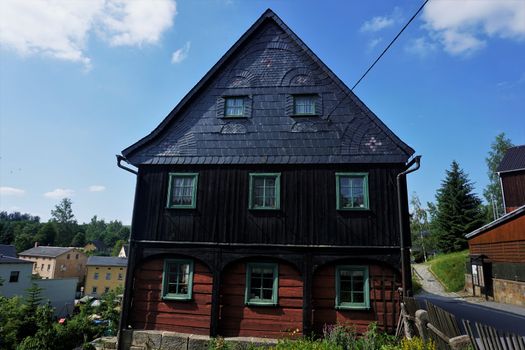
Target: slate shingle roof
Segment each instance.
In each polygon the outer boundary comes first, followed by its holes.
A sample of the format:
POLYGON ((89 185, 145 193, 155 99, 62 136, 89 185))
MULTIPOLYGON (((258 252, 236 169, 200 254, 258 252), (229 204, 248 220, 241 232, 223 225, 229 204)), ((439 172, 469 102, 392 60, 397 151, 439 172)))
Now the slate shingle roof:
POLYGON ((503 158, 497 169, 497 172, 506 172, 520 170, 525 170, 525 145, 519 145, 521 146, 516 146, 508 149, 503 158))
POLYGON ((16 258, 17 256, 15 247, 12 245, 8 245, 0 244, 0 255, 6 256, 9 257, 14 257, 16 258))
POLYGON ((38 247, 34 247, 23 252, 19 253, 19 256, 32 256, 53 257, 57 257, 65 253, 74 249, 75 248, 69 247, 58 247, 44 246, 40 246, 38 247))
POLYGON ((112 257, 96 256, 92 256, 88 258, 86 266, 109 266, 126 267, 128 259, 126 258, 112 257))
POLYGON ((32 264, 32 262, 30 261, 25 260, 16 258, 15 257, 5 256, 0 254, 0 264, 32 264))
POLYGON ((267 10, 214 66, 149 135, 121 152, 132 165, 151 164, 248 164, 281 163, 404 163, 415 151, 399 139, 271 10, 267 10), (291 94, 306 94, 319 95, 318 115, 314 117, 294 117, 290 115, 291 94), (247 119, 222 118, 224 96, 246 96, 247 119))

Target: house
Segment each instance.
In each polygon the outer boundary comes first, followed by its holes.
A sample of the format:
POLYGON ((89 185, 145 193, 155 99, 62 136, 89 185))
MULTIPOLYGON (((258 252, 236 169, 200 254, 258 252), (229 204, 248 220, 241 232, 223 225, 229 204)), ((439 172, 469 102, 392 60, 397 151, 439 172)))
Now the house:
POLYGON ((79 278, 48 279, 32 279, 33 262, 27 260, 0 255, 0 296, 7 297, 13 297, 18 296, 23 297, 27 297, 27 291, 34 282, 41 290, 40 294, 41 300, 41 304, 48 304, 53 307, 55 316, 60 317, 64 317, 72 313, 74 307, 75 293, 79 278))
POLYGON ((87 261, 87 270, 85 284, 85 294, 93 295, 97 297, 109 291, 116 290, 118 286, 124 288, 125 279, 127 267, 127 258, 95 256, 90 256, 87 261))
POLYGON ((137 174, 137 180, 126 286, 124 297, 121 329, 172 331, 206 336, 279 338, 322 331, 324 325, 347 321, 362 331, 373 321, 388 332, 395 329, 399 314, 399 288, 405 275, 406 288, 410 288, 409 263, 402 274, 401 252, 402 242, 410 243, 409 231, 400 234, 400 226, 408 227, 406 180, 402 174, 412 163, 407 164, 414 151, 396 136, 288 27, 273 11, 267 10, 149 135, 124 150, 117 159, 120 167, 137 174), (121 164, 122 159, 138 168, 137 172, 121 164), (401 209, 398 204, 398 179, 401 185, 399 189, 401 209))
POLYGON ((84 251, 89 253, 91 252, 99 254, 107 254, 109 253, 109 249, 106 244, 103 241, 96 239, 87 243, 84 247, 84 251))
POLYGON ((503 196, 503 202, 506 214, 507 213, 511 212, 521 206, 525 205, 525 144, 508 149, 496 171, 500 178, 503 196))
POLYGON ((497 169, 500 178, 506 214, 490 223, 465 235, 468 241, 470 257, 470 271, 466 275, 466 288, 471 294, 500 302, 525 306, 525 145, 510 148, 506 153, 497 169))
POLYGON ((129 246, 128 244, 124 244, 121 248, 119 252, 118 257, 123 258, 127 258, 129 253, 129 246))
POLYGON ((32 268, 32 264, 31 262, 13 257, 0 254, 0 296, 9 297, 25 295, 25 291, 31 286, 32 268))
POLYGON ((44 279, 53 279, 73 277, 77 277, 81 284, 84 280, 87 257, 82 251, 73 247, 36 246, 18 254, 20 258, 29 261, 33 263, 33 274, 37 274, 44 279))
POLYGON ((16 250, 15 246, 11 245, 8 245, 0 244, 0 255, 6 256, 9 257, 17 257, 16 250))

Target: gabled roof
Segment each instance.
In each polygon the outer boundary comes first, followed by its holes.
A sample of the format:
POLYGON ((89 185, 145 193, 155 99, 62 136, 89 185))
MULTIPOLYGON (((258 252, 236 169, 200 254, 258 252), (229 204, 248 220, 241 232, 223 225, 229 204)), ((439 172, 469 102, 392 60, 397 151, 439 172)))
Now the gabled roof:
POLYGON ((525 145, 519 145, 521 146, 516 146, 508 149, 503 158, 496 171, 499 173, 508 172, 514 171, 525 170, 525 145))
POLYGON ((97 239, 94 239, 86 244, 86 245, 91 243, 92 244, 96 247, 97 250, 99 250, 103 251, 107 249, 107 248, 106 244, 102 241, 97 239))
MULTIPOLYGON (((137 166, 141 164, 249 164, 272 163, 405 163, 414 151, 394 134, 301 40, 272 10, 268 9, 241 37, 150 134, 121 152, 129 162, 137 166), (217 122, 217 118, 209 118, 205 121, 199 121, 195 118, 180 116, 188 111, 190 103, 195 103, 201 93, 209 88, 214 79, 218 79, 225 68, 241 54, 245 57, 249 56, 244 50, 263 30, 275 25, 293 46, 299 48, 297 56, 308 61, 308 69, 304 65, 297 69, 318 70, 318 78, 323 81, 329 81, 337 86, 340 92, 330 103, 334 110, 323 119, 314 120, 306 118, 300 121, 280 116, 263 115, 257 122, 217 122), (349 102, 352 106, 345 115, 341 115, 341 101, 349 102), (334 111, 340 115, 332 116, 334 111)), ((235 89, 238 94, 252 94, 249 86, 245 89, 235 89)), ((242 78, 249 78, 250 71, 239 72, 242 78)), ((269 43, 274 45, 271 49, 279 49, 279 43, 269 43)), ((299 93, 308 91, 300 87, 295 89, 299 93)))
POLYGON ((75 249, 72 247, 60 247, 42 246, 38 246, 19 253, 19 256, 29 256, 52 257, 57 257, 61 255, 75 249))
POLYGON ((12 245, 8 245, 0 244, 0 255, 1 255, 9 257, 17 257, 16 250, 16 248, 12 245))
POLYGON ((465 235, 466 238, 469 239, 473 238, 479 235, 491 230, 496 227, 500 225, 515 219, 520 216, 525 215, 525 205, 513 211, 504 215, 497 219, 465 235))
POLYGON ((32 264, 32 262, 30 261, 25 260, 16 258, 15 257, 5 256, 0 254, 0 264, 32 264))
POLYGON ((86 266, 107 266, 126 267, 128 259, 126 258, 112 257, 96 256, 92 256, 88 258, 86 266))

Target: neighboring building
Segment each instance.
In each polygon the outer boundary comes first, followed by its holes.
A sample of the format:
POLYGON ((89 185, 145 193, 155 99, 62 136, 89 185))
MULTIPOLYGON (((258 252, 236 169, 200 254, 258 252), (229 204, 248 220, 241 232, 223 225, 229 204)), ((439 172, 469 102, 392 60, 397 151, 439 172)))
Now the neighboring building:
POLYGON ((1 255, 9 257, 17 257, 16 250, 16 248, 12 245, 8 245, 0 244, 0 255, 1 255))
MULTIPOLYGON (((394 134, 352 92, 272 11, 268 10, 232 47, 153 132, 122 152, 124 159, 138 168, 129 260, 130 271, 125 290, 122 328, 157 330, 209 335, 281 338, 295 334, 321 333, 325 324, 348 323, 363 332, 371 321, 388 331, 394 331, 399 317, 399 288, 401 284, 400 224, 409 227, 405 176, 400 176, 402 205, 398 207, 396 177, 408 167, 407 162, 414 152, 394 134)), ((409 231, 405 230, 404 241, 410 243, 409 231)))
POLYGON ((128 244, 124 244, 119 252, 118 257, 125 258, 127 258, 129 253, 129 246, 128 244))
POLYGON ((506 214, 525 204, 525 145, 521 145, 508 149, 497 169, 500 178, 503 195, 503 200, 506 214))
POLYGON ((90 256, 87 261, 87 270, 85 287, 84 292, 87 295, 99 296, 111 290, 114 290, 118 287, 124 287, 127 268, 127 259, 118 257, 90 256))
POLYGON ((91 241, 85 245, 84 250, 86 252, 91 252, 99 254, 107 254, 109 253, 109 249, 106 244, 103 241, 96 239, 92 241, 91 241))
POLYGON ((41 295, 42 299, 41 304, 49 303, 54 309, 55 316, 60 317, 65 317, 73 313, 77 287, 79 281, 77 277, 73 277, 71 278, 49 279, 38 279, 33 281, 38 287, 42 288, 41 295))
POLYGON ((62 247, 38 246, 19 253, 19 258, 33 262, 33 274, 38 274, 41 278, 48 279, 52 279, 74 277, 78 277, 80 284, 84 280, 87 257, 81 250, 73 247, 62 247))
POLYGON ((488 224, 466 235, 468 240, 470 256, 470 273, 466 274, 466 289, 475 295, 482 295, 495 301, 525 306, 525 145, 510 148, 503 158, 497 170, 500 176, 505 208, 507 214, 488 224))
POLYGON ((24 260, 0 254, 0 295, 5 297, 24 296, 26 289, 31 286, 32 266, 31 262, 24 260))

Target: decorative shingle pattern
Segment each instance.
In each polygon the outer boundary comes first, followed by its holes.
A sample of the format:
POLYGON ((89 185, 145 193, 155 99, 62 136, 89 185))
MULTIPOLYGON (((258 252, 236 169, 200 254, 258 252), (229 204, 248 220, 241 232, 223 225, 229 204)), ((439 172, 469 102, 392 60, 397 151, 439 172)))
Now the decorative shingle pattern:
POLYGON ((227 53, 151 134, 122 152, 133 165, 148 164, 242 164, 275 163, 403 163, 415 152, 393 134, 302 42, 272 11, 268 10, 227 53), (222 117, 225 96, 246 96, 248 111, 238 121, 222 117), (316 97, 316 116, 293 116, 293 95, 313 93, 316 97))

